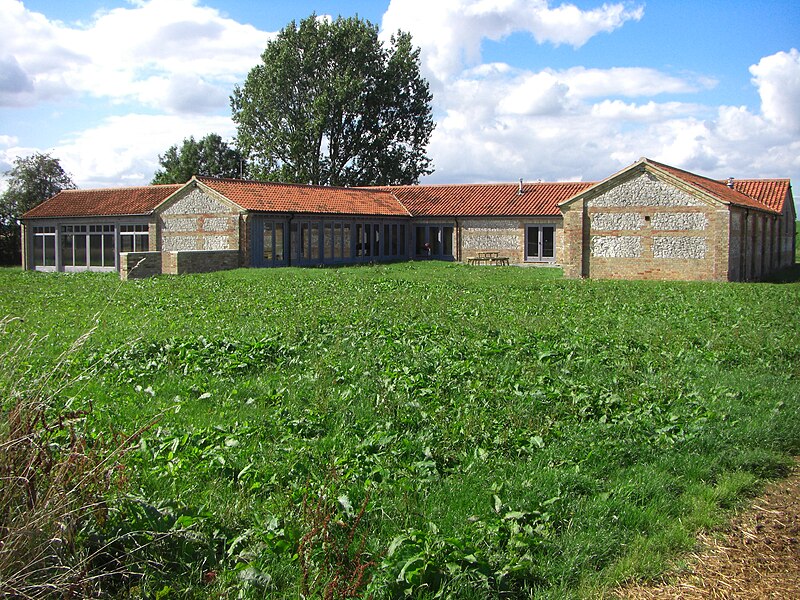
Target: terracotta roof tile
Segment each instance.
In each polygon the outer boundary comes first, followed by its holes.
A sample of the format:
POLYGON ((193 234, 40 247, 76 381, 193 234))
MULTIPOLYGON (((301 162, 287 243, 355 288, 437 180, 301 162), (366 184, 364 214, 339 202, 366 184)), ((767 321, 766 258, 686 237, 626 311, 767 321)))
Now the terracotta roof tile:
POLYGON ((593 185, 586 182, 566 182, 564 183, 523 183, 523 194, 518 194, 519 184, 420 185, 380 188, 391 190, 413 216, 522 216, 526 215, 549 216, 561 216, 557 204, 593 185))
POLYGON ((756 200, 778 212, 782 212, 786 201, 789 197, 791 187, 789 179, 772 179, 738 180, 734 179, 733 184, 735 190, 756 200))
POLYGON ((710 194, 720 200, 734 205, 771 212, 779 212, 770 205, 744 193, 742 189, 737 189, 734 182, 734 188, 729 187, 726 182, 711 179, 647 159, 646 162, 710 194))
POLYGON ((406 216, 410 215, 391 193, 383 189, 345 188, 225 179, 197 177, 198 181, 224 196, 246 210, 262 212, 291 212, 302 213, 392 216, 406 216))
POLYGON ((145 215, 151 213, 154 208, 169 196, 183 186, 179 184, 154 186, 76 190, 64 190, 22 215, 23 218, 58 217, 111 216, 122 215, 145 215))

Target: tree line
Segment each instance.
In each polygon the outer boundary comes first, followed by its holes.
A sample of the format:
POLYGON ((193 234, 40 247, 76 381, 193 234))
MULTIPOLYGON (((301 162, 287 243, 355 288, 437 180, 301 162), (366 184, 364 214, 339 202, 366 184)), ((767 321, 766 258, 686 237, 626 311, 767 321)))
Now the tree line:
MULTIPOLYGON (((418 183, 420 178, 434 171, 426 151, 434 126, 429 85, 420 72, 420 52, 407 32, 397 31, 386 44, 380 41, 378 26, 357 17, 326 19, 313 14, 299 22, 292 21, 266 46, 260 61, 234 89, 230 100, 237 136, 230 144, 215 132, 196 140, 192 135, 159 155, 159 168, 153 176, 152 184, 183 183, 195 175, 335 186, 397 185, 418 183)), ((23 213, 61 190, 76 187, 57 159, 45 153, 15 160, 13 168, 6 173, 8 188, 0 197, 0 264, 20 264, 19 218, 23 213)))

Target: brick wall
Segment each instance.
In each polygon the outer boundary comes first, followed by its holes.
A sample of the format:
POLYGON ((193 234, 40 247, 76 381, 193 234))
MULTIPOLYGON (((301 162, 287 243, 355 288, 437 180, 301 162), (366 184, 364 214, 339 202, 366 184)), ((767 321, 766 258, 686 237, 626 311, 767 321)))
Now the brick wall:
POLYGON ((162 261, 161 252, 138 252, 120 253, 119 258, 119 273, 122 280, 145 278, 161 274, 162 270, 162 261))
POLYGON ((202 273, 239 268, 239 250, 223 250, 221 251, 166 251, 161 253, 161 269, 164 274, 177 274, 202 273))

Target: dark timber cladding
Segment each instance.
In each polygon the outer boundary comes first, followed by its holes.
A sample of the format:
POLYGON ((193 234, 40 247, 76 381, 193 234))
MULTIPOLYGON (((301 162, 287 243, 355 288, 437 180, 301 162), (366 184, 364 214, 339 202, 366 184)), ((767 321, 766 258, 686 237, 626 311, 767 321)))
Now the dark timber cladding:
POLYGON ((429 259, 458 261, 478 266, 527 265, 559 265, 567 277, 744 281, 761 280, 795 260, 795 207, 789 179, 715 180, 643 158, 599 183, 584 182, 393 186, 364 188, 345 188, 197 177, 182 185, 63 191, 22 216, 24 268, 48 271, 117 270, 122 278, 209 271, 241 267, 313 266, 429 259))

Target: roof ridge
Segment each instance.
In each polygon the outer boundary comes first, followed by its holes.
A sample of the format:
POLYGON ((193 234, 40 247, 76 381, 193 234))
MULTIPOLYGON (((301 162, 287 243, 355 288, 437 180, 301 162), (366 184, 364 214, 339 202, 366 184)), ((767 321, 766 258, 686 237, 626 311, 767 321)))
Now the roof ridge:
POLYGON ((248 179, 226 178, 222 178, 206 176, 194 176, 199 181, 218 181, 231 183, 250 184, 254 184, 262 186, 279 186, 292 188, 305 189, 339 190, 342 191, 374 191, 378 188, 388 186, 373 186, 372 188, 361 186, 338 186, 311 184, 267 181, 248 179))
MULTIPOLYGON (((431 184, 412 184, 394 185, 370 186, 361 189, 374 189, 379 188, 383 189, 414 188, 443 188, 466 187, 485 187, 508 186, 518 187, 519 182, 479 182, 477 183, 453 183, 431 184)), ((523 180, 523 185, 569 185, 592 184, 597 182, 581 181, 529 181, 523 180)))
MULTIPOLYGON (((733 182, 754 182, 752 183, 761 182, 791 182, 790 178, 733 178, 733 182)), ((725 180, 715 180, 719 182, 726 184, 728 180, 724 179, 725 180)))
POLYGON ((186 184, 150 184, 152 185, 128 186, 114 186, 99 188, 72 188, 60 190, 59 193, 66 192, 70 192, 74 193, 85 192, 114 191, 136 190, 143 189, 163 188, 170 187, 181 187, 186 184))

